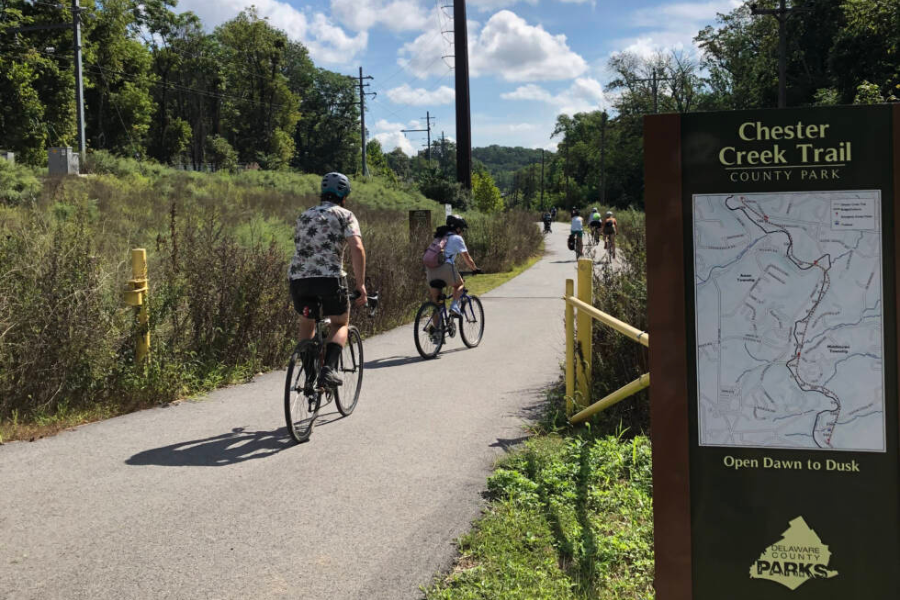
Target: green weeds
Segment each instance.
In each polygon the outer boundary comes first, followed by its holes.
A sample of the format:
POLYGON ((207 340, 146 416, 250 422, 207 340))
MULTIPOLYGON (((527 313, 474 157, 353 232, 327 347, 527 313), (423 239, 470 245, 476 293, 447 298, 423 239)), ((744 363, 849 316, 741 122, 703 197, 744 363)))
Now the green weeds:
MULTIPOLYGON (((288 295, 287 268, 293 249, 293 227, 298 214, 317 201, 318 176, 278 172, 251 171, 234 174, 186 173, 95 153, 92 176, 46 179, 27 203, 0 200, 0 435, 15 439, 174 400, 248 378, 261 371, 282 367, 296 336, 297 321, 288 295), (133 350, 137 326, 134 309, 123 305, 122 293, 130 276, 129 249, 146 247, 149 262, 152 362, 146 367, 133 364, 133 350)), ((360 219, 368 257, 368 275, 383 298, 374 319, 362 312, 351 317, 366 336, 405 322, 428 292, 420 259, 427 241, 409 239, 407 208, 432 209, 435 223, 443 219, 443 210, 416 192, 399 190, 375 179, 355 184, 350 206, 360 219)), ((505 273, 537 255, 540 234, 526 213, 511 213, 489 218, 473 215, 471 252, 481 268, 505 273)))

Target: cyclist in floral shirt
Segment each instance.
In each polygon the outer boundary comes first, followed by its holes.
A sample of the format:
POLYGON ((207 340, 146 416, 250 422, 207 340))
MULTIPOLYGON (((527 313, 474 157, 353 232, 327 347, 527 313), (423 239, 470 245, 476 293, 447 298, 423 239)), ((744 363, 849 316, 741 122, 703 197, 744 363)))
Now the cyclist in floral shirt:
POLYGON ((350 303, 343 257, 345 249, 349 246, 356 287, 360 295, 356 302, 356 306, 365 306, 367 299, 365 280, 366 257, 358 222, 354 214, 343 206, 350 191, 350 181, 341 173, 328 173, 322 180, 321 203, 307 210, 298 218, 295 231, 295 252, 289 271, 291 295, 295 310, 301 315, 300 340, 311 339, 315 334, 315 320, 317 316, 331 318, 331 326, 326 344, 325 363, 319 375, 319 383, 329 386, 338 386, 343 383, 337 372, 339 358, 347 339, 350 303))

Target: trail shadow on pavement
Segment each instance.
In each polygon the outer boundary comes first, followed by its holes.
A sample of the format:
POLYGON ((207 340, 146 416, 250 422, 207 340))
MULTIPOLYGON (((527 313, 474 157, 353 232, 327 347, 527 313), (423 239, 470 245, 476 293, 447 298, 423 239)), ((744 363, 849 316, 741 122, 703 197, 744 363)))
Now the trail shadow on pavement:
MULTIPOLYGON (((264 458, 296 445, 290 436, 286 427, 271 431, 248 431, 241 426, 227 433, 209 438, 187 441, 140 452, 125 460, 126 464, 138 466, 154 465, 163 466, 225 466, 249 460, 264 458)), ((321 416, 316 422, 316 426, 331 422, 321 416)))
POLYGON ((452 348, 446 350, 442 349, 435 358, 425 359, 417 354, 412 356, 395 356, 384 358, 365 361, 364 365, 365 369, 377 369, 401 366, 409 364, 431 360, 438 358, 442 355, 450 354, 471 349, 463 346, 452 348))

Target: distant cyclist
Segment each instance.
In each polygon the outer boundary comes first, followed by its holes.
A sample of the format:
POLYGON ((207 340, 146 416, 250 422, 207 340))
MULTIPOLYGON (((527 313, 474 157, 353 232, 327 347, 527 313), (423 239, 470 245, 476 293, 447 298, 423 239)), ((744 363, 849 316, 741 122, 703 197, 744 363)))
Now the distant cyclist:
POLYGON ((570 229, 571 236, 574 236, 575 251, 577 256, 580 257, 582 253, 583 245, 583 236, 584 232, 583 225, 583 220, 577 209, 572 209, 572 217, 570 229))
POLYGON ((609 253, 612 259, 616 258, 615 240, 617 233, 617 221, 611 211, 606 213, 603 223, 603 232, 605 240, 605 246, 609 253))
POLYGON ((552 219, 550 212, 544 212, 542 216, 542 220, 544 225, 544 233, 552 233, 551 227, 552 219))
POLYGON ((467 222, 460 215, 449 215, 446 220, 446 226, 438 227, 435 233, 435 239, 447 237, 444 249, 445 262, 437 268, 426 268, 427 278, 431 300, 437 304, 442 288, 430 285, 439 279, 452 288, 452 300, 450 308, 451 313, 460 315, 459 301, 464 289, 464 281, 459 272, 457 262, 458 256, 473 271, 478 271, 477 266, 469 254, 462 234, 468 227, 467 222))
POLYGON ((589 227, 595 244, 599 241, 603 218, 602 218, 598 209, 595 206, 592 210, 589 220, 589 227))
POLYGON ((359 298, 355 301, 357 306, 365 306, 367 299, 365 283, 366 257, 358 222, 354 214, 343 206, 351 190, 348 178, 340 173, 332 172, 324 176, 321 185, 321 203, 303 212, 297 220, 294 239, 295 253, 289 269, 290 291, 295 310, 301 315, 299 340, 312 339, 315 333, 315 318, 321 313, 332 321, 325 351, 325 364, 319 373, 319 384, 330 387, 342 385, 342 381, 337 372, 340 355, 347 340, 350 304, 346 278, 347 274, 343 267, 343 253, 348 245, 359 298))

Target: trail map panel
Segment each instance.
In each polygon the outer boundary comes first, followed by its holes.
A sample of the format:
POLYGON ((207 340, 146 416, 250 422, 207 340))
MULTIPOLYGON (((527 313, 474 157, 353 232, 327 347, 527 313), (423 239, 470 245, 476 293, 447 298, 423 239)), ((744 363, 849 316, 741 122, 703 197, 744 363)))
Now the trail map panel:
POLYGON ((704 446, 886 452, 881 207, 881 194, 878 190, 693 195, 693 208, 699 443, 704 446))

